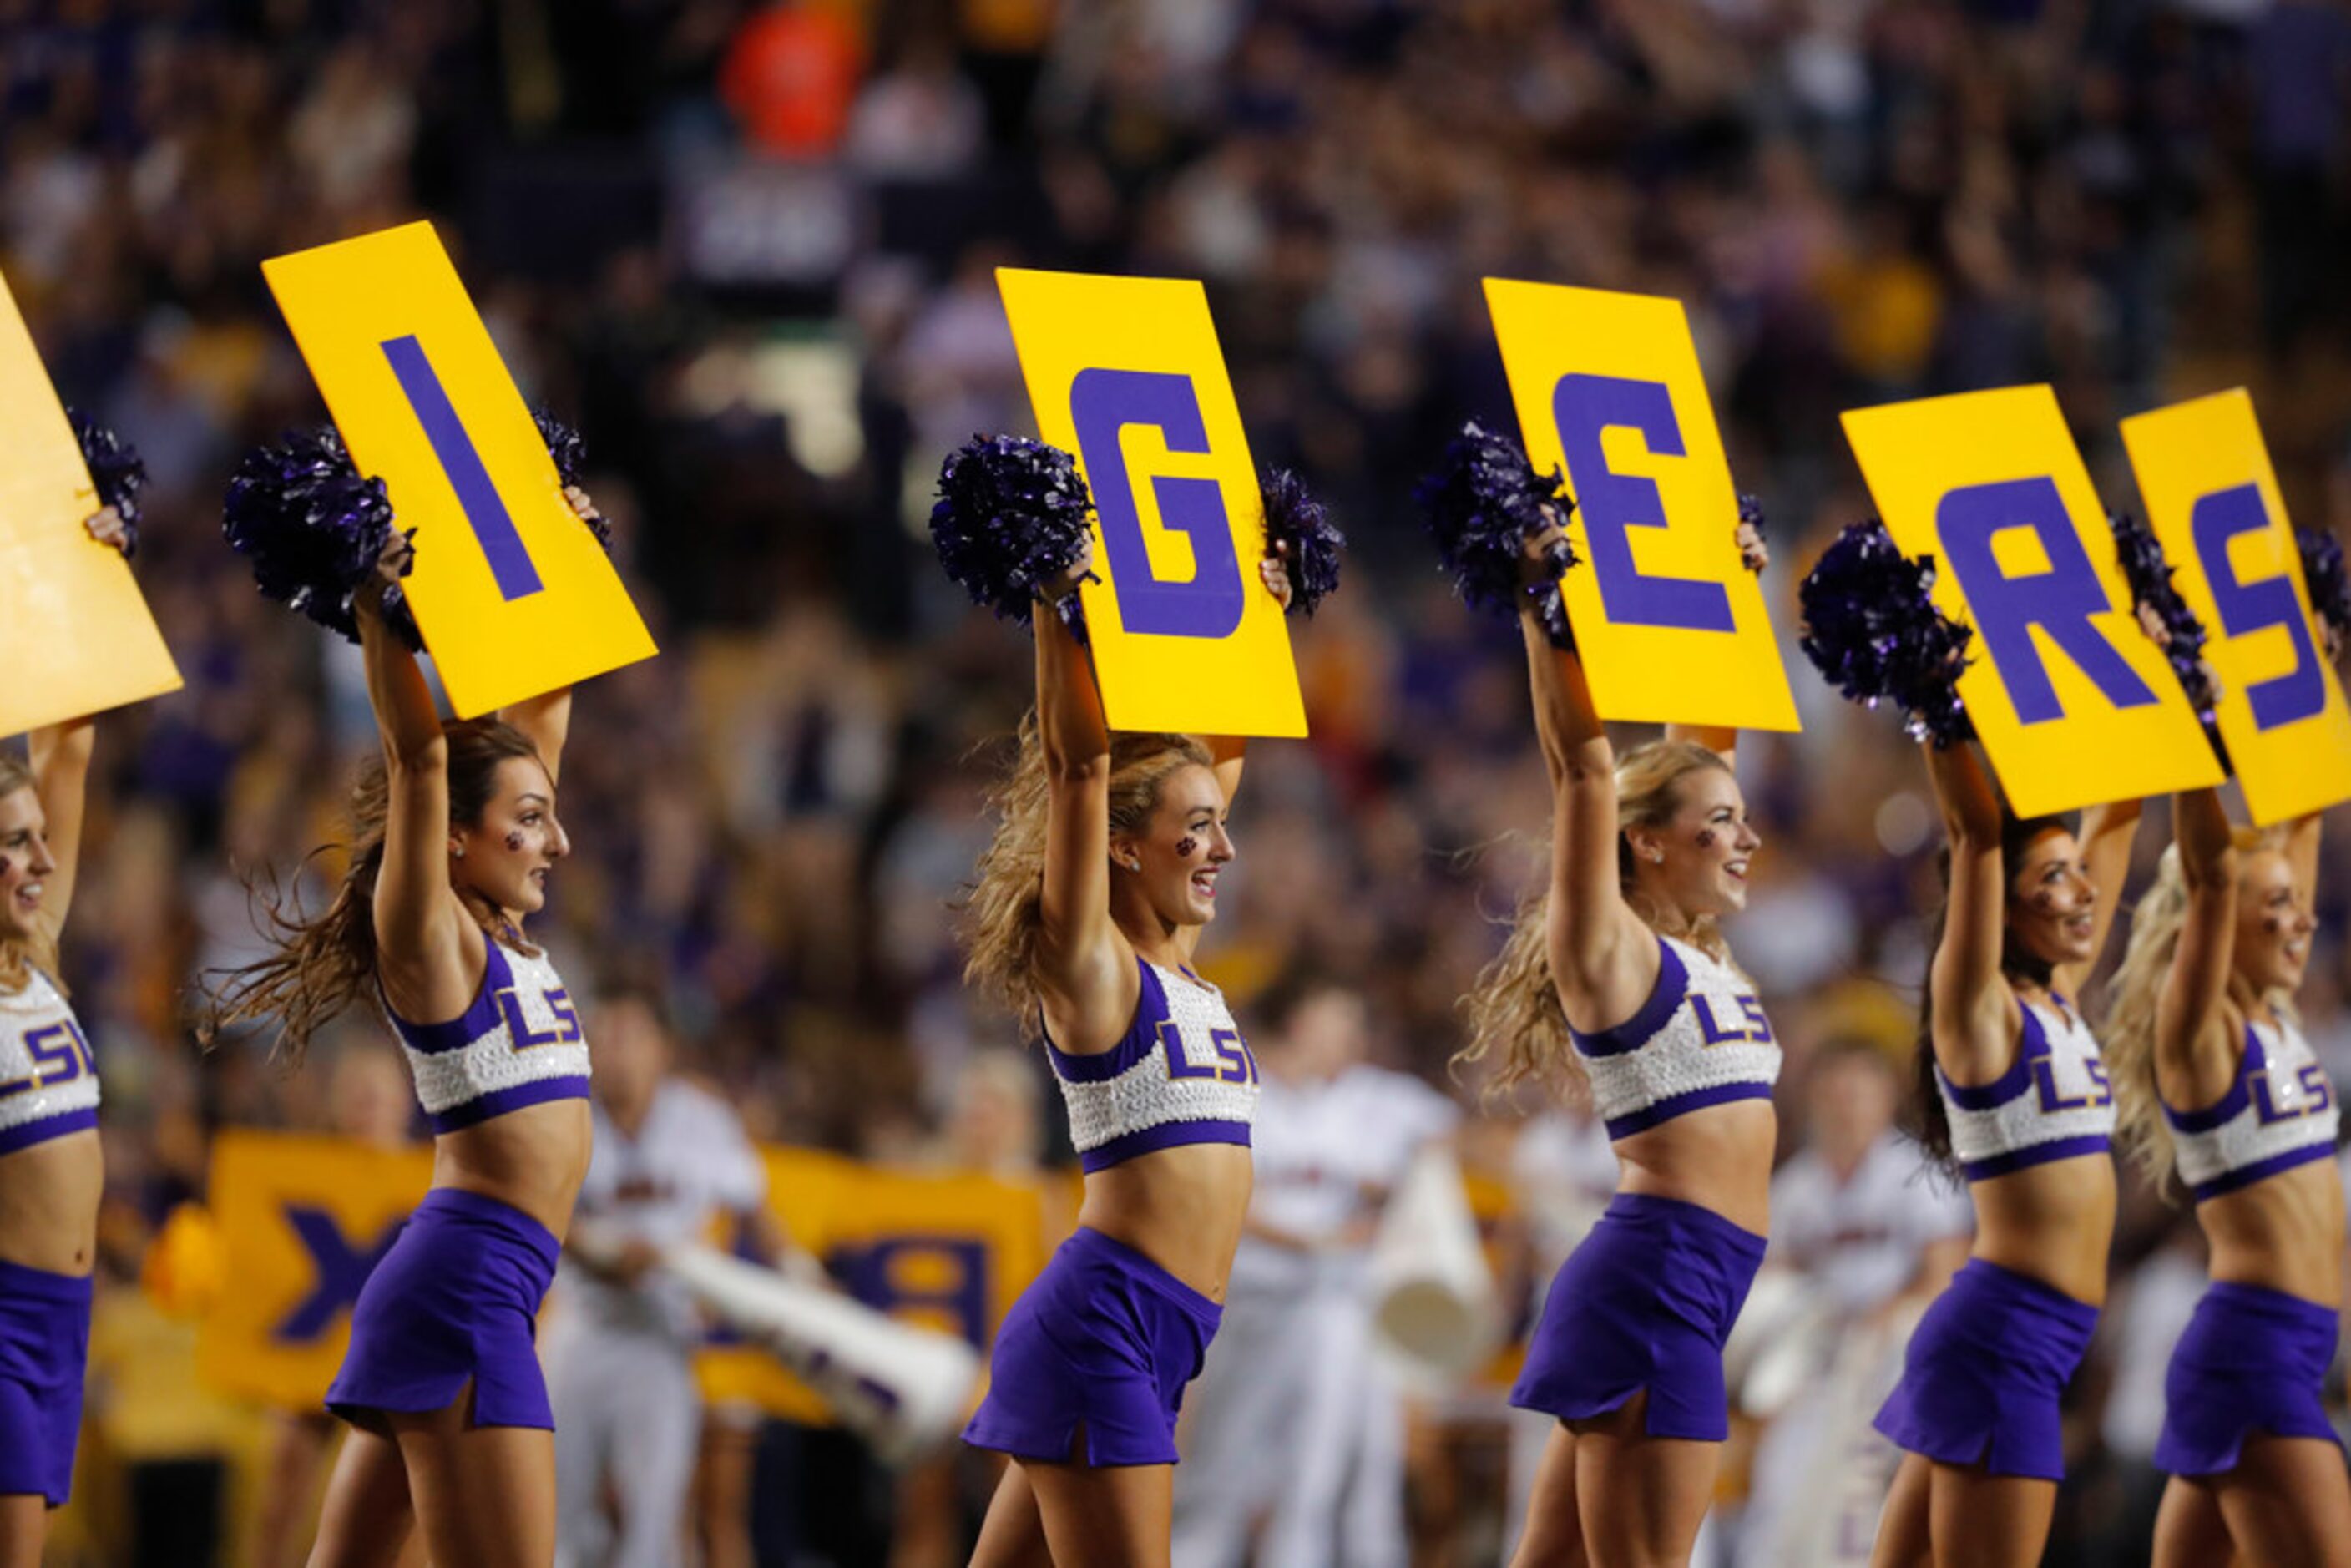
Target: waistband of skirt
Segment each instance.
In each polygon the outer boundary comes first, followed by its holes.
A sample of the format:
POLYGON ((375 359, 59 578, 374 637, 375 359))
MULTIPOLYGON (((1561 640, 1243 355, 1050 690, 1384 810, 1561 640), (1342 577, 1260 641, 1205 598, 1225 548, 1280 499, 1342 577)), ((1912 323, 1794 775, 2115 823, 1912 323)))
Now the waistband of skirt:
POLYGON ((1186 1314, 1212 1332, 1221 1321, 1221 1305, 1172 1274, 1164 1266, 1134 1248, 1090 1227, 1080 1226, 1061 1246, 1075 1254, 1102 1261, 1165 1297, 1186 1314))
POLYGON ((2332 1338, 2339 1332, 2340 1322, 2337 1309, 2291 1293, 2266 1287, 2215 1280, 2209 1284, 2199 1307, 2209 1302, 2235 1313, 2276 1320, 2298 1329, 2322 1333, 2332 1338))
POLYGON ((541 1222, 512 1205, 489 1196, 461 1188, 436 1187, 430 1190, 413 1213, 413 1221, 434 1215, 483 1224, 507 1234, 530 1250, 550 1271, 557 1266, 560 1254, 560 1242, 541 1222))
POLYGON ((1969 1257, 1954 1277, 1949 1290, 1966 1290, 2046 1313, 2086 1339, 2095 1329, 2101 1309, 2070 1295, 2045 1281, 1980 1258, 1969 1257))
POLYGON ((92 1275, 66 1275, 0 1260, 0 1302, 11 1299, 29 1299, 68 1305, 88 1306, 93 1300, 92 1275))
POLYGON ((1768 1238, 1740 1226, 1716 1211, 1690 1201, 1650 1194, 1619 1192, 1613 1197, 1602 1218, 1627 1222, 1660 1225, 1682 1234, 1699 1233, 1716 1244, 1760 1265, 1768 1247, 1768 1238))

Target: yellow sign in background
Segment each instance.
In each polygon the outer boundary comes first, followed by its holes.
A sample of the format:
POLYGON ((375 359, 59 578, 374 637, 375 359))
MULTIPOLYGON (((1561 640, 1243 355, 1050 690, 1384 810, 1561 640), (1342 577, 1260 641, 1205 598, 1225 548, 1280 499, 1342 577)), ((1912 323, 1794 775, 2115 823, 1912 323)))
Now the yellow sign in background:
POLYGON ((1602 717, 1794 731, 1801 727, 1761 588, 1736 549, 1737 497, 1683 307, 1677 299, 1487 277, 1484 286, 1528 454, 1537 472, 1562 471, 1577 507, 1567 528, 1582 563, 1563 579, 1562 591, 1596 708, 1602 717))
POLYGON ((451 703, 461 716, 475 716, 652 655, 656 648, 610 560, 565 501, 556 469, 529 412, 430 224, 418 223, 265 261, 264 273, 360 473, 383 477, 400 526, 416 528, 416 562, 407 591, 451 703))
POLYGON ((2220 782, 2223 772, 2162 652, 2138 626, 2105 515, 2051 388, 2041 384, 1954 395, 1845 412, 1843 424, 1887 529, 1905 553, 1936 558, 1935 602, 1974 625, 1973 662, 1958 688, 2015 812, 2030 816, 2220 782))
POLYGON ((117 550, 90 539, 83 523, 100 506, 76 438, 5 280, 0 280, 0 667, 10 674, 0 685, 0 736, 7 736, 177 690, 183 683, 130 570, 117 550))
POLYGON ((2325 633, 2313 616, 2297 548, 2249 394, 2239 388, 2128 418, 2120 425, 2150 523, 2174 571, 2174 581, 2207 632, 2206 655, 2221 685, 2217 720, 2255 823, 2280 822, 2351 797, 2351 715, 2325 651, 2325 633))
POLYGON ((1074 454, 1097 505, 1093 565, 1105 582, 1085 587, 1082 600, 1107 720, 1116 729, 1285 737, 1306 735, 1304 709, 1280 609, 1258 575, 1264 547, 1262 498, 1204 291, 1199 282, 998 268, 998 279, 1042 439, 1074 454))

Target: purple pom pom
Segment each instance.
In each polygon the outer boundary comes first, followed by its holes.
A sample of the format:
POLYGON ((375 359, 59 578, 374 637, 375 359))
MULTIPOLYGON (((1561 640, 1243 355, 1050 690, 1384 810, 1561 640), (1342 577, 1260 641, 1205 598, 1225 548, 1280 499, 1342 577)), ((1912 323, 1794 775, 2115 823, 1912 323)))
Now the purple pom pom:
POLYGON ((1741 493, 1737 496, 1738 515, 1740 525, 1752 528, 1759 538, 1767 538, 1766 517, 1759 497, 1752 494, 1741 493))
POLYGON ((1801 646, 1816 667, 1846 698, 1871 706, 1890 701, 1910 716, 1906 726, 1913 736, 1946 747, 1973 737, 1973 727, 1956 692, 1957 678, 1967 666, 1971 629, 1940 612, 1929 596, 1934 573, 1929 557, 1905 558, 1881 523, 1874 518, 1844 528, 1799 587, 1803 627, 1801 646))
MULTIPOLYGON (((544 410, 533 410, 533 419, 557 468, 561 485, 567 488, 580 486, 587 465, 587 449, 580 434, 544 410)), ((611 549, 611 534, 609 523, 598 514, 582 519, 609 556, 611 549)))
POLYGON ((2351 577, 2346 577, 2343 547, 2330 531, 2297 528, 2296 538, 2307 591, 2314 611, 2321 617, 2336 641, 2351 640, 2351 577))
POLYGON ((2116 514, 2108 518, 2120 565, 2130 588, 2135 609, 2143 614, 2151 609, 2166 634, 2159 641, 2194 710, 2208 727, 2214 723, 2214 709, 2220 695, 2217 681, 2202 657, 2207 632, 2171 582, 2172 570, 2153 531, 2131 516, 2116 514))
POLYGON ((1473 608, 1515 620, 1521 594, 1532 598, 1545 632, 1555 646, 1571 650, 1574 644, 1557 582, 1577 560, 1563 538, 1549 551, 1549 581, 1530 587, 1523 585, 1521 565, 1525 540, 1554 526, 1563 526, 1573 507, 1557 471, 1547 476, 1536 473, 1518 443, 1472 420, 1449 444, 1440 465, 1417 485, 1415 494, 1459 595, 1473 608))
POLYGON ((69 406, 66 412, 92 480, 100 507, 112 507, 121 518, 123 534, 121 552, 126 559, 135 554, 141 512, 138 496, 147 482, 146 469, 135 448, 121 441, 112 430, 69 406))
MULTIPOLYGON (((1027 625, 1039 587, 1061 576, 1087 551, 1092 497, 1070 454, 1043 443, 1015 436, 976 436, 945 459, 929 525, 946 572, 978 602, 1000 616, 1027 625)), ((1086 637, 1075 593, 1056 607, 1082 643, 1086 637)))
MULTIPOLYGON (((359 640, 352 598, 371 575, 394 530, 394 518, 381 479, 360 476, 334 426, 285 434, 280 444, 257 447, 241 461, 232 478, 225 505, 224 531, 231 546, 251 560, 259 591, 350 640, 359 640)), ((384 622, 413 650, 422 650, 422 639, 403 594, 396 584, 382 596, 384 622)))
POLYGON ((1291 611, 1311 616, 1320 602, 1338 588, 1344 536, 1329 519, 1324 507, 1311 497, 1300 477, 1290 470, 1269 466, 1260 476, 1267 546, 1287 545, 1287 565, 1292 587, 1291 611))

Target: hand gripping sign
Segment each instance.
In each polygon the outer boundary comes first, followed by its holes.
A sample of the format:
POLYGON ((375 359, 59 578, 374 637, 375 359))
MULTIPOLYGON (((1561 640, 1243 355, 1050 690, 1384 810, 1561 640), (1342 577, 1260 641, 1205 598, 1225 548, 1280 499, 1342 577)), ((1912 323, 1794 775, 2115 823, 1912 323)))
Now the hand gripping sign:
POLYGON ((2103 512, 2051 388, 2042 385, 1968 393, 1845 412, 1842 422, 1889 533, 1905 551, 1936 559, 1936 603, 1973 624, 1975 661, 1957 686, 2016 813, 2029 816, 2218 783, 2223 773, 2163 653, 2138 626, 2103 512))
POLYGON ((183 683, 129 569, 118 551, 93 541, 83 524, 99 505, 78 442, 5 282, 0 282, 0 736, 11 735, 177 690, 183 683))
POLYGON ((2256 824, 2278 822, 2351 798, 2351 711, 2322 652, 2325 640, 2314 623, 2294 539, 2249 395, 2240 388, 2126 419, 2120 426, 2153 530, 2175 570, 2175 583, 2207 631, 2206 655, 2222 685, 2216 719, 2256 824))
POLYGON ((604 551, 569 509, 540 434, 430 225, 418 223, 268 260, 263 270, 360 474, 382 476, 400 527, 416 528, 417 562, 405 588, 452 705, 461 716, 475 716, 653 655, 654 643, 604 551))
POLYGON ((1601 717, 1796 731, 1800 723, 1760 587, 1737 550, 1738 502, 1685 313, 1678 299, 1489 278, 1484 285, 1529 457, 1537 472, 1562 471, 1576 507, 1567 529, 1584 564, 1565 577, 1562 589, 1598 714, 1601 717))
POLYGON ((1197 281, 1123 277, 999 268, 997 277, 1042 439, 1074 454, 1096 505, 1094 569, 1105 580, 1083 589, 1084 610, 1107 720, 1113 728, 1277 737, 1306 735, 1303 706, 1280 607, 1258 575, 1264 547, 1262 499, 1202 286, 1197 281))

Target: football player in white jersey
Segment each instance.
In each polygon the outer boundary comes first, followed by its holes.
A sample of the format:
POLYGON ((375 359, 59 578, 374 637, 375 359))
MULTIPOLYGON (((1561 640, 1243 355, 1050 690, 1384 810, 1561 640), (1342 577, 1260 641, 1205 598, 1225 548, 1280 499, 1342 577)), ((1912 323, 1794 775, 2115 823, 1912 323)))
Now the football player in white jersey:
POLYGON ((672 1073, 673 1047, 659 996, 649 988, 618 982, 600 994, 589 1021, 598 1043, 593 1151, 560 1272, 559 1308, 546 1343, 550 1392, 557 1414, 558 1562, 569 1568, 656 1568, 678 1560, 685 1500, 701 1436, 701 1406, 691 1358, 703 1329, 700 1314, 682 1287, 658 1270, 665 1248, 703 1239, 722 1212, 745 1216, 763 1240, 776 1229, 765 1208, 765 1171, 735 1111, 717 1096, 672 1073))
POLYGON ((1173 1559, 1176 1568, 1222 1568, 1248 1558, 1289 1568, 1334 1563, 1374 1568, 1405 1562, 1403 1413, 1397 1389, 1371 1356, 1370 1247, 1383 1204, 1423 1144, 1450 1134, 1459 1116, 1452 1103, 1416 1079, 1364 1063, 1368 1023, 1361 997, 1327 981, 1295 978, 1259 1003, 1275 1040, 1259 1058, 1265 1075, 1256 1129, 1256 1183, 1219 1332, 1186 1406, 1190 1462, 1176 1470, 1173 1559))
POLYGON ((1759 1349, 1758 1367, 1776 1353, 1784 1358, 1773 1371, 1803 1374, 1792 1399, 1768 1415, 1740 1535, 1739 1560, 1762 1568, 1782 1563, 1865 1562, 1899 1452, 1870 1427, 1870 1419, 1895 1378, 1907 1326, 1900 1310, 1938 1295, 1966 1256, 1973 1218, 1965 1192, 1928 1166, 1916 1145, 1895 1129, 1901 1086, 1893 1062, 1865 1041, 1832 1041, 1814 1058, 1806 1084, 1805 1145, 1774 1176, 1771 1199, 1780 1223, 1768 1269, 1796 1276, 1798 1308, 1782 1327, 1785 1341, 1759 1349))

